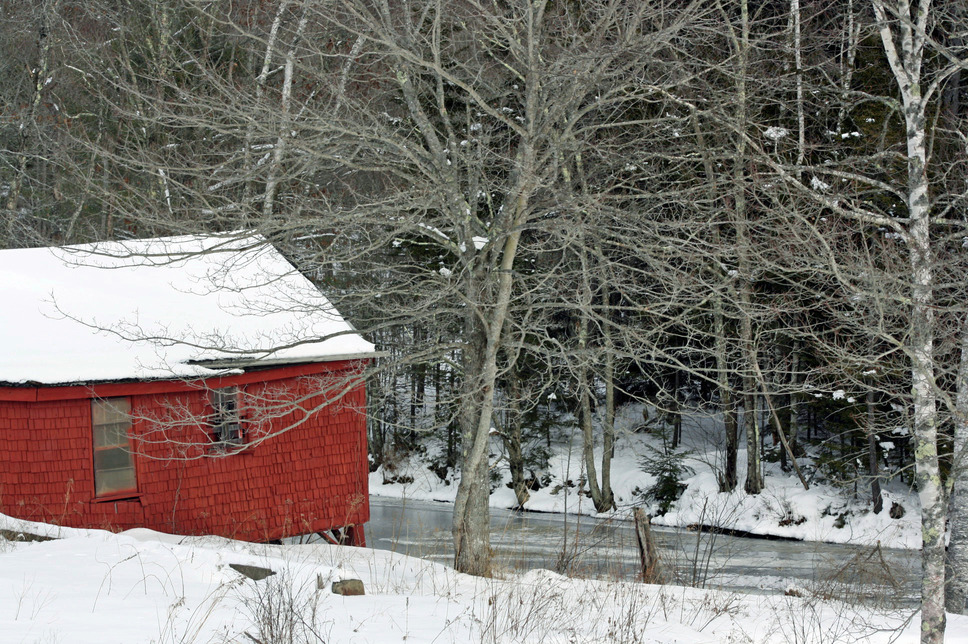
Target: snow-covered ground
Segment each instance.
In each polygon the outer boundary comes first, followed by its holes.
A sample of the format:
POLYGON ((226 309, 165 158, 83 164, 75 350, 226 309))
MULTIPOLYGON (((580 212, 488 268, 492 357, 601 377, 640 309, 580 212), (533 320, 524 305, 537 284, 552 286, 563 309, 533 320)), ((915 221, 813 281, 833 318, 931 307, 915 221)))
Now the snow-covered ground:
MULTIPOLYGON (((526 642, 570 643, 697 642, 917 642, 919 619, 908 610, 854 606, 813 597, 755 596, 679 587, 568 579, 543 570, 497 580, 468 577, 443 566, 385 551, 321 545, 263 546, 221 539, 176 537, 140 529, 117 534, 96 530, 68 530, 0 517, 3 527, 60 537, 52 541, 28 543, 0 542, 0 630, 3 642, 48 644, 320 642, 425 643, 526 642), (365 596, 345 597, 330 593, 332 581, 361 578, 367 591, 365 596), (229 564, 248 564, 272 569, 277 574, 257 582, 236 572, 229 564)), ((968 642, 968 618, 949 616, 947 643, 968 642)))
MULTIPOLYGON (((807 491, 793 473, 783 473, 778 463, 764 462, 766 487, 762 495, 748 496, 742 489, 746 466, 746 449, 739 450, 739 487, 732 493, 719 493, 716 474, 722 467, 721 432, 715 419, 692 413, 683 418, 683 463, 692 471, 681 481, 688 486, 666 515, 655 517, 652 523, 671 526, 708 525, 752 533, 826 542, 914 549, 921 548, 919 499, 911 487, 896 480, 883 481, 884 510, 877 514, 872 513, 870 492, 863 481, 846 489, 813 481, 807 491), (893 519, 890 510, 895 503, 904 515, 893 519)), ((661 451, 662 440, 654 434, 630 431, 642 418, 642 406, 623 407, 616 423, 619 437, 612 466, 611 479, 620 517, 630 516, 632 506, 644 505, 639 492, 651 488, 656 478, 642 470, 642 459, 661 451)), ((539 490, 532 490, 525 508, 533 511, 597 514, 589 497, 579 493, 579 483, 585 479, 579 431, 552 443, 552 453, 546 473, 551 479, 539 490), (563 484, 571 480, 573 487, 563 484)), ((382 468, 370 475, 370 494, 419 500, 454 501, 458 481, 452 477, 444 482, 426 466, 429 460, 439 460, 432 445, 426 451, 398 462, 389 478, 382 468), (409 482, 383 484, 387 478, 409 482)), ((499 441, 493 438, 491 447, 493 470, 499 478, 489 501, 494 508, 512 508, 517 505, 514 493, 507 485, 510 479, 499 441)), ((805 468, 812 464, 809 459, 800 459, 805 468)), ((595 460, 600 463, 600 449, 595 460)))
MULTIPOLYGON (((850 594, 797 590, 796 596, 739 594, 728 591, 567 578, 542 570, 487 579, 468 577, 439 564, 391 552, 316 544, 267 546, 214 538, 175 537, 142 529, 115 534, 103 531, 64 529, 0 516, 0 529, 57 537, 53 541, 22 543, 0 539, 0 641, 33 644, 189 643, 362 642, 552 642, 917 642, 919 623, 915 610, 891 605, 850 605, 831 598, 850 594), (345 598, 329 591, 333 580, 362 579, 367 595, 345 598), (228 564, 248 564, 272 569, 276 574, 259 582, 245 577, 228 564)), ((657 523, 680 525, 698 522, 749 531, 818 540, 917 548, 917 496, 896 481, 888 483, 884 511, 873 516, 865 494, 817 484, 805 492, 796 479, 768 463, 766 492, 756 497, 719 493, 716 482, 719 453, 703 422, 694 420, 684 433, 690 473, 683 496, 657 523), (888 511, 894 502, 906 509, 903 517, 892 520, 888 511)), ((555 442, 544 488, 533 491, 526 507, 536 510, 593 513, 590 500, 565 483, 582 479, 578 436, 555 442)), ((659 440, 647 434, 624 432, 617 449, 612 478, 622 514, 641 502, 635 489, 647 490, 654 479, 641 471, 641 459, 659 440)), ((457 481, 442 481, 426 467, 429 452, 398 464, 393 476, 413 477, 411 483, 383 485, 383 471, 371 475, 372 494, 452 501, 457 481)), ((496 481, 491 505, 509 508, 516 503, 496 445, 493 458, 504 480, 496 481)), ((968 644, 968 617, 951 615, 945 641, 968 644)), ((631 427, 634 409, 622 422, 631 427)))

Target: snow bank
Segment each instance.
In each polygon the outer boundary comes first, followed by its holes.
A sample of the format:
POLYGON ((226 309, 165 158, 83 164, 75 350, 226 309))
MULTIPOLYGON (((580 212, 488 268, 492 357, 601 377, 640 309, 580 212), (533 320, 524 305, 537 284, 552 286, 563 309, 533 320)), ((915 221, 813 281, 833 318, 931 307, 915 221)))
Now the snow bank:
MULTIPOLYGON (((917 642, 919 621, 906 612, 855 607, 814 598, 745 596, 721 591, 570 579, 542 570, 503 579, 471 578, 439 565, 385 551, 325 545, 264 546, 216 538, 181 538, 140 529, 119 534, 94 530, 65 532, 49 527, 48 532, 60 532, 62 539, 38 543, 0 543, 0 631, 9 642, 69 642, 73 644, 248 642, 269 627, 307 635, 311 628, 320 641, 373 643, 472 642, 729 642, 826 641, 917 642), (338 596, 328 591, 333 580, 361 578, 368 594, 355 597, 338 596), (228 565, 234 563, 267 567, 277 573, 259 582, 247 579, 228 565)), ((949 616, 947 643, 968 642, 968 617, 949 616)), ((24 523, 0 516, 0 525, 18 530, 24 523)))

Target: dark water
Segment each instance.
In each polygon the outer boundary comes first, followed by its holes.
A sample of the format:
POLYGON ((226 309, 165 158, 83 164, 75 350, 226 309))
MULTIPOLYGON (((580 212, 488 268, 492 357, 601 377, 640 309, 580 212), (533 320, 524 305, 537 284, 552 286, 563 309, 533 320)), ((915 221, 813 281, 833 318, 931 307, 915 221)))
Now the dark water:
MULTIPOLYGON (((666 577, 671 583, 754 592, 799 592, 851 599, 870 599, 893 604, 915 604, 919 593, 920 553, 915 551, 810 542, 764 540, 653 527, 666 577)), ((491 509, 491 542, 498 569, 517 571, 543 568, 573 575, 614 580, 634 580, 638 572, 639 557, 633 529, 629 522, 600 520, 572 515, 533 513, 491 509)), ((371 520, 365 528, 369 547, 394 551, 450 565, 453 555, 450 530, 452 505, 370 496, 371 520)))

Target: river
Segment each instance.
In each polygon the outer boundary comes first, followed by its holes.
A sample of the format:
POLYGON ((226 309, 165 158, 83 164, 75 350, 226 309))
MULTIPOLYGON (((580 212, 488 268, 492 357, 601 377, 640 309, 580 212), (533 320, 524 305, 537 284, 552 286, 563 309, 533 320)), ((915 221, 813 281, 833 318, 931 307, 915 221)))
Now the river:
MULTIPOLYGON (((897 605, 917 605, 920 589, 920 553, 916 551, 814 542, 771 540, 653 527, 665 574, 673 583, 746 592, 816 594, 849 599, 866 598, 897 605)), ((517 571, 544 568, 572 575, 613 580, 635 580, 640 560, 631 522, 572 515, 520 512, 491 508, 491 542, 497 570, 517 571)), ((453 551, 450 531, 452 504, 370 496, 371 521, 366 525, 367 545, 452 565, 453 551)))

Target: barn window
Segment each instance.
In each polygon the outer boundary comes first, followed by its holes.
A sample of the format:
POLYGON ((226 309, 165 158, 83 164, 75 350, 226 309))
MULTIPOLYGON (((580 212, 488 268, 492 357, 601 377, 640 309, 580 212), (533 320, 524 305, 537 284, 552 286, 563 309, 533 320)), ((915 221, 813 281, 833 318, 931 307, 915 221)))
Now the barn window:
POLYGON ((92 416, 95 490, 96 496, 105 496, 137 491, 137 484, 134 460, 129 435, 132 424, 130 409, 130 402, 128 398, 92 399, 92 416))
POLYGON ((239 392, 236 386, 211 390, 211 396, 213 440, 218 443, 226 445, 236 445, 242 443, 242 430, 239 406, 239 392))

